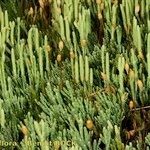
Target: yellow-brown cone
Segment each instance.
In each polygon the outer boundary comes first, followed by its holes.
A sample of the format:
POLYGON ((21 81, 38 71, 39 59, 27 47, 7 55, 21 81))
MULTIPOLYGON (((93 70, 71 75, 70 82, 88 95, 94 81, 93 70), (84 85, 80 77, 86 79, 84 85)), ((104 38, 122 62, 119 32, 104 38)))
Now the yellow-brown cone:
POLYGON ((63 41, 60 41, 58 45, 60 50, 60 51, 64 48, 64 44, 63 41))
POLYGON ((58 54, 57 57, 57 61, 60 62, 61 60, 61 54, 58 54))
POLYGON ((94 125, 92 119, 91 121, 90 119, 86 121, 86 126, 89 130, 93 129, 94 125))
POLYGON ((21 130, 25 137, 28 133, 28 130, 26 126, 24 125, 22 125, 21 130))

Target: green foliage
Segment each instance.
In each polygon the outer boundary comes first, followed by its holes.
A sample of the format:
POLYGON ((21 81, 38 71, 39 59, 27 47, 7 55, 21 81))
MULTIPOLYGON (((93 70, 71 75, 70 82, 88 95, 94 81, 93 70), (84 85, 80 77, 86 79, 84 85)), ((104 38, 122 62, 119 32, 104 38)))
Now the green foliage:
POLYGON ((101 149, 112 150, 149 149, 150 145, 149 135, 150 127, 149 95, 150 91, 150 1, 144 0, 140 1, 136 0, 113 0, 78 0, 74 1, 70 0, 56 0, 50 1, 46 0, 32 1, 26 1, 26 6, 22 5, 24 1, 14 1, 1 1, 0 18, 0 138, 5 144, 0 144, 0 148, 8 148, 6 142, 15 142, 8 145, 12 148, 21 149, 33 149, 50 150, 48 149, 97 150, 101 149))

